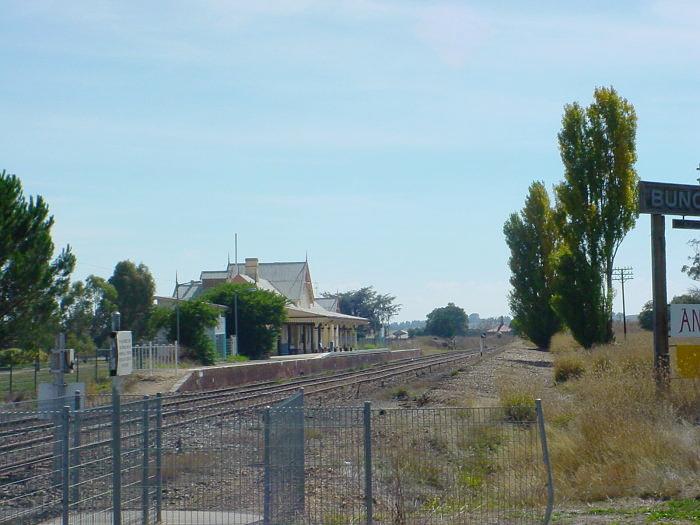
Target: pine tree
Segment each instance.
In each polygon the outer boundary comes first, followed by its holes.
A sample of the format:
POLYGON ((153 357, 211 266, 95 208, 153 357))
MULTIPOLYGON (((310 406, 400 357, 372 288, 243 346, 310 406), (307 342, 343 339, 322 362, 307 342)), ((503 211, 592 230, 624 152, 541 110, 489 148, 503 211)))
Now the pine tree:
POLYGON ((58 300, 68 289, 70 276, 75 264, 75 259, 68 246, 52 261, 54 246, 51 236, 51 229, 54 222, 47 204, 41 196, 25 198, 20 180, 14 175, 7 174, 4 170, 0 173, 0 349, 16 346, 29 350, 38 348, 50 343, 60 317, 58 300))

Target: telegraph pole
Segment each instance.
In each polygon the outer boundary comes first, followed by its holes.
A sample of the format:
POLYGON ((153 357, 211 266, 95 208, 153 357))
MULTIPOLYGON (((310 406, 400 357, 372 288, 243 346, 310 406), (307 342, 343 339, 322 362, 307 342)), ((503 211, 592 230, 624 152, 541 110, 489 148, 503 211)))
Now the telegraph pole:
POLYGON ((176 281, 175 279, 176 285, 176 342, 179 346, 180 334, 180 316, 179 291, 178 274, 176 270, 176 281))
POLYGON ((626 340, 627 334, 626 318, 625 295, 625 281, 633 280, 633 269, 630 267, 625 267, 621 268, 614 268, 612 280, 621 282, 622 299, 623 309, 623 325, 624 337, 626 340))

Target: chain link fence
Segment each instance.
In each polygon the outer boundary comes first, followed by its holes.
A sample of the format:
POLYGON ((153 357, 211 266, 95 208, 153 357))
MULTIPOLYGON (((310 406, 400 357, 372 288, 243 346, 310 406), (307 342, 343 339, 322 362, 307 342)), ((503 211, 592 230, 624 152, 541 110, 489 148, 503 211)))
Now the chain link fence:
POLYGON ((500 408, 466 408, 376 409, 368 403, 360 407, 304 407, 302 392, 265 410, 215 406, 188 410, 167 407, 162 398, 113 397, 109 405, 87 408, 74 405, 51 411, 23 413, 23 418, 0 420, 0 524, 40 523, 83 524, 127 523, 292 525, 391 524, 463 524, 548 523, 553 497, 541 404, 516 410, 500 408))

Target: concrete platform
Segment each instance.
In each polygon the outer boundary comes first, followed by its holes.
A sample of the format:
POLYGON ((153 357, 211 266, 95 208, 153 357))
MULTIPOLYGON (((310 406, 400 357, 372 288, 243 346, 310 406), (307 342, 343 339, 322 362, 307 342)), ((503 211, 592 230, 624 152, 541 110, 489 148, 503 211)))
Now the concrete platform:
POLYGON ((396 350, 378 349, 376 350, 359 350, 348 352, 332 352, 286 356, 277 356, 266 360, 227 364, 192 369, 172 388, 170 392, 195 392, 268 381, 294 378, 329 372, 347 370, 360 367, 386 363, 406 358, 419 357, 422 351, 416 349, 396 350))

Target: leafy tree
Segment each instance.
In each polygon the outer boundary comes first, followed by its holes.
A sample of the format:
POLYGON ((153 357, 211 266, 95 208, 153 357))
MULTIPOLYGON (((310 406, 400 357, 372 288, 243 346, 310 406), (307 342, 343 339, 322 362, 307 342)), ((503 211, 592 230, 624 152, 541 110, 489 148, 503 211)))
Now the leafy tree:
POLYGON ((61 299, 60 303, 62 314, 62 329, 66 334, 67 339, 66 343, 69 348, 73 348, 79 353, 93 353, 95 349, 95 344, 92 338, 92 328, 94 317, 94 310, 92 302, 86 286, 82 281, 77 281, 71 285, 68 291, 61 299))
MULTIPOLYGON (((375 291, 373 286, 360 288, 359 290, 348 291, 336 294, 326 292, 322 294, 325 297, 338 297, 339 309, 341 313, 365 318, 370 320, 369 326, 376 332, 401 310, 401 305, 395 303, 396 297, 386 294, 381 294, 375 291)), ((357 327, 361 333, 364 329, 364 327, 357 327)))
POLYGON ((638 319, 639 325, 642 329, 649 330, 653 330, 653 301, 647 301, 644 305, 641 311, 638 315, 638 319))
POLYGON ((111 329, 111 314, 117 310, 117 293, 115 288, 105 280, 91 274, 84 282, 80 281, 73 283, 67 292, 61 299, 62 330, 67 334, 67 346, 73 348, 82 353, 90 353, 94 352, 96 345, 101 345, 105 343, 111 329))
POLYGON ((596 343, 608 342, 613 339, 612 322, 612 301, 613 297, 612 272, 616 253, 626 233, 634 226, 637 215, 637 177, 634 167, 636 159, 635 143, 637 118, 633 106, 612 88, 597 88, 594 93, 594 102, 585 109, 576 102, 565 107, 559 139, 560 152, 565 171, 565 180, 555 188, 558 204, 558 217, 562 244, 557 271, 558 288, 553 303, 555 309, 580 344, 587 348, 596 343))
POLYGON ((695 288, 693 289, 689 289, 687 293, 676 296, 674 296, 670 303, 675 304, 700 304, 700 289, 695 288))
POLYGON ((691 261, 691 265, 684 265, 681 270, 688 275, 691 279, 696 280, 700 280, 700 240, 696 239, 689 241, 689 245, 693 247, 694 255, 687 258, 691 261))
POLYGON ((86 280, 86 293, 89 295, 94 314, 92 319, 91 334, 93 339, 97 345, 101 346, 105 345, 112 327, 112 314, 118 310, 117 302, 118 298, 118 294, 116 288, 106 280, 100 277, 91 274, 86 280))
POLYGON ((227 326, 227 336, 235 334, 235 298, 238 297, 238 347, 239 353, 253 359, 265 357, 272 352, 278 339, 282 325, 285 321, 287 298, 270 291, 254 288, 247 284, 224 283, 208 290, 201 296, 203 300, 228 307, 226 322, 227 326))
POLYGON ((524 209, 519 214, 513 213, 504 224, 504 233, 511 252, 509 263, 511 274, 510 282, 513 288, 509 298, 510 307, 514 317, 512 325, 540 348, 549 348, 551 338, 560 328, 560 321, 551 304, 554 287, 554 263, 553 256, 557 243, 557 231, 548 195, 544 183, 535 182, 530 186, 524 209))
POLYGON ((137 266, 132 261, 127 260, 117 263, 113 273, 108 282, 117 290, 117 306, 121 315, 121 326, 123 330, 132 330, 135 341, 146 334, 148 324, 148 320, 153 304, 153 298, 155 290, 155 282, 147 266, 142 263, 137 266))
MULTIPOLYGON (((187 355, 204 365, 214 364, 216 357, 215 345, 213 340, 209 337, 208 332, 217 325, 219 317, 219 310, 213 305, 203 300, 197 299, 180 302, 180 342, 187 351, 187 355)), ((150 320, 154 328, 167 328, 170 338, 174 340, 177 336, 177 317, 176 310, 172 308, 160 307, 154 309, 150 320)))
POLYGON ((76 259, 68 246, 52 261, 54 246, 50 233, 54 222, 47 204, 41 196, 25 198, 20 180, 16 176, 8 174, 3 170, 0 174, 0 348, 16 346, 26 349, 35 349, 51 343, 59 318, 58 298, 66 292, 76 259))
POLYGON ((448 303, 445 307, 435 309, 427 315, 427 321, 425 329, 425 333, 439 337, 450 338, 462 335, 466 335, 468 328, 468 318, 466 312, 461 308, 452 303, 448 303))

